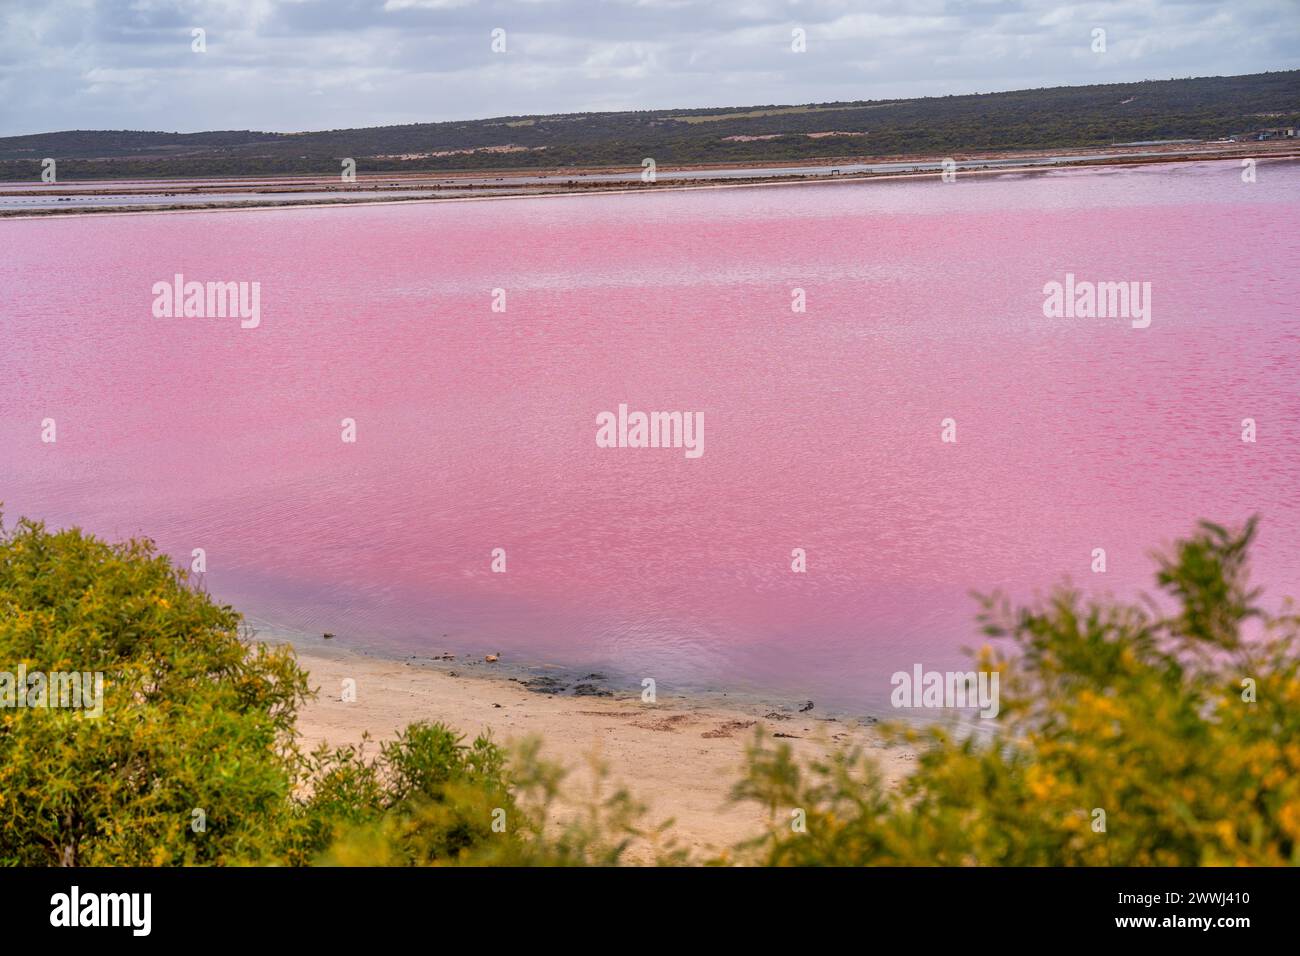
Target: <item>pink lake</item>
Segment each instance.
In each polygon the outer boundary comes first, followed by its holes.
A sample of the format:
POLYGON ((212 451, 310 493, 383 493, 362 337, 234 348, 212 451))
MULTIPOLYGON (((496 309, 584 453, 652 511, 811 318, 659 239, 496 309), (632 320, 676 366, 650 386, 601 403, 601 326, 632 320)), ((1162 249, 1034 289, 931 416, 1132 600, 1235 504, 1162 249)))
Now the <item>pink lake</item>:
POLYGON ((22 514, 116 538, 145 534, 188 566, 193 547, 207 551, 206 588, 262 626, 400 654, 501 651, 510 660, 607 670, 634 687, 654 676, 661 694, 692 687, 779 692, 858 712, 884 712, 894 670, 958 666, 977 637, 971 592, 1002 588, 1023 599, 1063 579, 1127 597, 1151 585, 1150 551, 1207 518, 1228 523, 1263 516, 1253 569, 1269 603, 1300 590, 1300 163, 1260 162, 1256 183, 1243 183, 1235 161, 1135 168, 720 189, 344 208, 102 216, 0 222, 0 493, 7 523, 22 514), (679 449, 597 448, 596 414, 618 408, 703 412, 705 454, 692 460, 679 449), (1138 330, 1125 318, 1044 318, 1044 285, 1070 272, 1082 280, 1151 282, 1151 326, 1138 330), (241 330, 238 318, 154 318, 152 286, 179 273, 192 280, 260 282, 260 326, 241 330), (491 572, 492 549, 506 549, 507 573, 491 572), (793 548, 806 549, 807 573, 791 572, 793 548), (1090 571, 1095 547, 1107 550, 1107 573, 1090 571), (956 444, 940 441, 943 419, 956 420, 956 444), (1241 441, 1242 419, 1257 421, 1258 441, 1241 441), (342 419, 356 420, 356 443, 341 441, 342 419), (56 420, 57 442, 42 442, 42 420, 56 420), (805 290, 806 313, 791 312, 794 288, 805 290), (493 312, 493 289, 505 290, 506 312, 493 312))

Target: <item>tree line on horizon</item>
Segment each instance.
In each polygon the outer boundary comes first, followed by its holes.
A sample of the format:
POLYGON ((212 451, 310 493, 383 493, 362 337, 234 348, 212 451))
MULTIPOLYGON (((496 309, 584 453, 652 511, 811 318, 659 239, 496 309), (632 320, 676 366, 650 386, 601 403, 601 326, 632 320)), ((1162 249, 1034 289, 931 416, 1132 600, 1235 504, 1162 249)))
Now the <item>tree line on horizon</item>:
POLYGON ((1240 76, 1179 79, 909 99, 816 104, 525 116, 288 134, 248 131, 181 133, 129 131, 66 131, 0 138, 0 181, 38 181, 43 157, 56 158, 61 179, 157 178, 294 174, 337 175, 342 158, 356 158, 359 172, 432 172, 639 166, 645 156, 662 165, 832 160, 856 156, 947 155, 994 150, 1073 148, 1166 139, 1210 139, 1243 135, 1260 128, 1300 125, 1300 70, 1240 76), (808 134, 829 132, 848 135, 813 137, 808 134))

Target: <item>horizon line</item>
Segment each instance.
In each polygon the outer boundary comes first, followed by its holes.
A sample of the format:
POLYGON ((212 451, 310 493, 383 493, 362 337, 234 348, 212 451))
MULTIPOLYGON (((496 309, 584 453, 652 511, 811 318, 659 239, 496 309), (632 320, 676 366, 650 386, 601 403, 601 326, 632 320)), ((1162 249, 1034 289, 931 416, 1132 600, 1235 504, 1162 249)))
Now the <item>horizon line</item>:
POLYGON ((399 128, 409 126, 433 126, 533 118, 604 116, 632 113, 683 113, 722 110, 744 110, 826 106, 851 108, 858 104, 877 104, 1004 95, 1012 93, 1067 89, 1079 89, 1213 79, 1231 79, 1287 73, 1300 73, 1300 66, 1244 73, 1177 76, 1099 83, 1066 84, 908 97, 892 97, 876 99, 813 101, 798 103, 752 103, 744 105, 693 106, 566 111, 551 113, 520 113, 364 126, 351 126, 290 130, 200 128, 188 131, 152 129, 112 128, 107 127, 58 129, 0 135, 0 141, 72 133, 138 133, 183 136, 191 136, 212 133, 242 132, 281 136, 292 136, 318 133, 399 128))

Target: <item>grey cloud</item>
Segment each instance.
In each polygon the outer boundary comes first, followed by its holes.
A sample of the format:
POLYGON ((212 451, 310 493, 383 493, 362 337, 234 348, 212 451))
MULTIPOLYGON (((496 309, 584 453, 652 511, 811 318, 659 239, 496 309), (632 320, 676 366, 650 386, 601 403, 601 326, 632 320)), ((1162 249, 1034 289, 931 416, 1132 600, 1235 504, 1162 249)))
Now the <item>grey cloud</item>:
POLYGON ((702 0, 271 0, 5 0, 0 13, 0 135, 77 128, 304 130, 543 112, 787 103, 926 95, 1296 68, 1300 63, 1300 9, 1295 0, 1130 0, 1084 3, 1043 0, 838 0, 706 2, 702 0), (1108 51, 1099 57, 1089 49, 1091 29, 1106 28, 1108 51), (190 52, 192 27, 207 30, 208 53, 190 52), (507 54, 490 52, 490 30, 507 30, 507 54), (790 51, 791 29, 807 31, 808 52, 790 51))

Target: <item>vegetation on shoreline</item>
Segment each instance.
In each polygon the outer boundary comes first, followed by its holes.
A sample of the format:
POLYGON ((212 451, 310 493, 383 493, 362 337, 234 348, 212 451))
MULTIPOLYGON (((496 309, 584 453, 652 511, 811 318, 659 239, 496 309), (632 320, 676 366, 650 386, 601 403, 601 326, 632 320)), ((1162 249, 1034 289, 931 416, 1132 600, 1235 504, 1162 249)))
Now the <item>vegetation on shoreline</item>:
POLYGON ((922 744, 915 773, 894 793, 885 792, 871 762, 847 753, 825 764, 798 768, 786 751, 756 743, 737 795, 761 801, 777 815, 782 807, 806 808, 806 833, 775 827, 760 844, 767 864, 875 865, 1156 866, 1284 865, 1300 863, 1300 621, 1289 605, 1277 616, 1263 611, 1247 581, 1246 558, 1257 527, 1253 520, 1237 532, 1207 523, 1158 561, 1156 581, 1174 607, 1087 600, 1076 590, 1062 586, 1041 607, 1015 608, 1004 595, 985 597, 980 618, 986 636, 1009 640, 1016 652, 983 650, 978 666, 1001 673, 1001 709, 996 733, 985 739, 934 728, 928 735, 894 727, 892 735, 922 744))
POLYGON ((107 544, 74 529, 56 533, 26 519, 0 534, 0 672, 102 671, 102 717, 50 706, 0 707, 0 865, 605 865, 621 862, 631 840, 651 841, 658 862, 753 862, 777 865, 1275 865, 1300 863, 1300 620, 1288 604, 1276 615, 1260 608, 1246 574, 1255 521, 1236 531, 1206 524, 1159 559, 1156 579, 1166 603, 1096 601, 1064 586, 1038 607, 1016 608, 1000 594, 981 599, 984 634, 1009 646, 979 652, 979 667, 1001 675, 1001 718, 988 736, 887 727, 888 737, 925 743, 917 768, 898 791, 887 791, 874 764, 860 753, 841 751, 825 762, 800 765, 787 747, 758 736, 734 796, 768 808, 771 828, 721 860, 693 861, 674 846, 668 824, 649 828, 631 793, 598 785, 579 814, 556 815, 565 772, 541 757, 537 741, 509 754, 486 737, 467 743, 444 725, 416 723, 371 755, 365 746, 300 750, 295 733, 296 712, 311 693, 292 652, 249 641, 237 611, 215 603, 146 541, 107 544))
POLYGON ((60 179, 172 178, 301 174, 338 175, 342 158, 354 158, 360 172, 427 172, 610 167, 638 167, 646 156, 662 164, 752 163, 833 160, 851 156, 948 155, 1005 150, 1076 148, 1158 140, 1207 139, 1240 135, 1261 128, 1300 124, 1300 70, 1239 76, 1191 78, 925 98, 814 104, 525 116, 288 134, 248 131, 219 131, 187 134, 133 131, 66 131, 0 138, 0 181, 39 181, 43 157, 56 158, 60 179))

